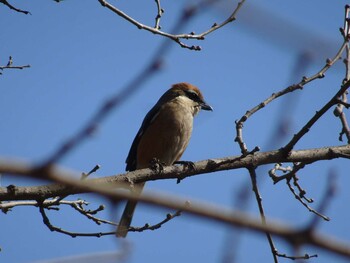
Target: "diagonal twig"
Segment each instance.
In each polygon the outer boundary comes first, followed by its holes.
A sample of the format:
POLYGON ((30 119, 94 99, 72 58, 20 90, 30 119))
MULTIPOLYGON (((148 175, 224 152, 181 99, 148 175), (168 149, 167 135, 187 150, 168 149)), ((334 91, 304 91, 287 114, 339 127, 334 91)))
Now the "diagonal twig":
POLYGON ((12 5, 6 0, 0 0, 0 4, 1 3, 9 7, 10 9, 20 13, 28 14, 32 14, 28 11, 22 10, 18 8, 17 8, 12 5))
POLYGON ((182 212, 183 211, 179 210, 174 213, 169 213, 167 214, 165 219, 156 224, 152 225, 146 224, 142 227, 130 227, 128 231, 131 232, 142 232, 146 230, 155 230, 161 228, 163 225, 176 217, 180 216, 182 212))
POLYGON ((284 89, 273 94, 262 102, 247 111, 240 119, 236 121, 236 133, 235 142, 237 142, 240 148, 243 155, 245 155, 249 152, 245 143, 243 139, 243 127, 245 122, 254 114, 258 111, 262 109, 270 103, 276 99, 288 93, 292 92, 296 90, 301 90, 307 84, 317 79, 320 79, 324 77, 326 72, 339 60, 348 43, 348 39, 344 39, 343 43, 335 55, 332 59, 327 59, 325 64, 323 68, 313 75, 309 77, 303 77, 301 81, 284 89))
POLYGON ((343 84, 342 86, 338 92, 318 111, 314 114, 314 115, 300 130, 300 131, 295 134, 292 138, 281 150, 287 155, 289 154, 296 144, 311 128, 329 109, 338 103, 338 97, 342 95, 350 86, 350 80, 343 84))
MULTIPOLYGON (((305 191, 303 189, 300 195, 295 192, 295 190, 291 184, 291 179, 287 179, 289 180, 286 180, 286 184, 288 185, 289 189, 297 200, 305 207, 309 210, 308 211, 313 213, 326 221, 330 221, 330 218, 322 214, 311 207, 304 201, 303 200, 303 199, 305 195, 305 191)), ((298 184, 296 177, 295 173, 293 177, 292 175, 293 182, 294 180, 294 185, 298 184)), ((298 190, 300 186, 298 185, 298 190)))

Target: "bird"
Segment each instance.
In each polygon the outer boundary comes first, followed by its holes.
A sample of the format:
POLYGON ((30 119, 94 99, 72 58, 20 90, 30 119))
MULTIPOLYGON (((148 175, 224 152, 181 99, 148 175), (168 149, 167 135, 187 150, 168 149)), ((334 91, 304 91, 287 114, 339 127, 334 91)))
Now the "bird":
MULTIPOLYGON (((189 83, 183 82, 175 84, 163 94, 157 102, 146 115, 134 139, 126 160, 126 171, 133 171, 138 169, 149 168, 151 160, 157 160, 158 163, 164 165, 172 165, 179 160, 187 147, 192 133, 194 116, 197 115, 200 110, 213 111, 212 107, 206 103, 200 90, 195 86, 189 83)), ((128 232, 137 203, 134 201, 128 201, 125 207, 118 225, 116 232, 116 237, 126 237, 128 232)), ((134 185, 132 190, 135 195, 140 195, 144 187, 144 183, 139 183, 134 185)))

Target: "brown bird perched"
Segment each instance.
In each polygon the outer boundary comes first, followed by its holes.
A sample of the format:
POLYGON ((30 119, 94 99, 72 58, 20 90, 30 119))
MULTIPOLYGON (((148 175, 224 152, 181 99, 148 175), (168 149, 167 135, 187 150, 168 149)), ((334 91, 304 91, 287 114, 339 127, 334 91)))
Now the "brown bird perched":
MULTIPOLYGON (((212 111, 212 107, 205 102, 202 94, 198 88, 188 83, 179 83, 173 85, 170 89, 165 92, 145 117, 139 130, 135 137, 126 160, 126 172, 149 167, 152 160, 156 159, 161 163, 167 165, 171 165, 180 159, 188 144, 191 136, 193 124, 193 117, 201 110, 212 111)), ((125 238, 128 232, 137 203, 133 201, 128 201, 125 208, 118 226, 116 236, 125 238)), ((144 186, 144 182, 134 186, 133 191, 136 195, 140 194, 144 186)))

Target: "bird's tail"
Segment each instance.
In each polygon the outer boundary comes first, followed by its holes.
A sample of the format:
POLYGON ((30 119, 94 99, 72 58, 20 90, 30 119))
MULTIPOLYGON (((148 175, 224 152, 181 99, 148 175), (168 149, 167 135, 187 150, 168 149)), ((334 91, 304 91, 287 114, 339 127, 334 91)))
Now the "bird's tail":
MULTIPOLYGON (((116 236, 125 238, 127 235, 129 228, 131 224, 134 212, 137 205, 137 201, 128 201, 125 207, 121 218, 116 231, 116 236)), ((134 186, 133 193, 136 195, 140 195, 144 187, 145 183, 141 183, 134 186)))

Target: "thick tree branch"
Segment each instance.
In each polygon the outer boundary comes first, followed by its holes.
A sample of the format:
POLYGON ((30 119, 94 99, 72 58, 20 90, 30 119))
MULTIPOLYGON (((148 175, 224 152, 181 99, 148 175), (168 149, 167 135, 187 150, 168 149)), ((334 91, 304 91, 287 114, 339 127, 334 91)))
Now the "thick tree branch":
MULTIPOLYGON (((212 173, 218 171, 245 168, 251 166, 288 162, 297 162, 310 163, 322 160, 328 160, 338 158, 350 158, 350 145, 339 146, 295 151, 291 151, 290 156, 285 156, 282 151, 258 152, 244 157, 236 156, 219 159, 212 159, 201 161, 195 163, 195 169, 187 168, 183 166, 172 166, 164 167, 163 173, 156 173, 149 169, 144 169, 122 174, 95 179, 89 179, 83 180, 100 184, 104 184, 127 188, 130 184, 163 179, 182 179, 192 176, 205 173, 212 173)), ((52 197, 82 193, 82 189, 61 185, 54 184, 42 186, 24 187, 9 186, 0 188, 0 201, 17 200, 33 200, 44 199, 52 197)), ((45 179, 45 178, 58 177, 62 176, 79 178, 81 173, 69 171, 56 166, 52 166, 48 169, 41 170, 27 163, 0 159, 0 173, 7 174, 16 174, 45 179)))
POLYGON ((211 205, 192 201, 190 205, 184 200, 174 196, 157 194, 158 193, 147 194, 147 193, 137 196, 130 192, 124 191, 117 191, 113 188, 94 184, 89 180, 80 180, 69 178, 64 175, 47 172, 48 179, 69 186, 77 188, 82 192, 93 192, 105 197, 114 202, 117 202, 122 199, 127 199, 144 203, 149 205, 174 209, 183 211, 199 217, 204 218, 230 226, 235 226, 243 228, 253 232, 262 234, 267 232, 283 239, 294 247, 299 247, 306 244, 340 255, 350 258, 350 244, 337 240, 332 239, 331 237, 322 235, 313 230, 308 229, 303 229, 299 230, 284 224, 278 223, 272 220, 267 221, 270 222, 265 225, 261 224, 260 220, 253 218, 245 213, 231 211, 217 205, 211 205))

